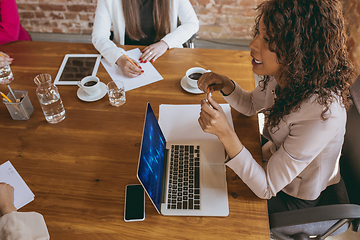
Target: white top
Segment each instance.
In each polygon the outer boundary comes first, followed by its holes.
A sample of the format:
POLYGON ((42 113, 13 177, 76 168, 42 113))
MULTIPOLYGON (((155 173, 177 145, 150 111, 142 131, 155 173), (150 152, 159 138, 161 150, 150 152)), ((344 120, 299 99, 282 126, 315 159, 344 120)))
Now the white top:
MULTIPOLYGON (((232 159, 226 163, 249 187, 259 198, 269 199, 277 194, 281 190, 290 195, 301 199, 310 200, 315 200, 327 186, 338 183, 340 179, 339 160, 345 132, 346 118, 346 110, 336 101, 333 102, 328 113, 328 120, 322 121, 320 115, 324 108, 314 101, 314 97, 302 103, 299 110, 286 116, 285 121, 280 121, 278 130, 272 134, 268 129, 264 129, 264 136, 271 140, 272 144, 271 152, 273 154, 264 168, 256 162, 249 151, 244 147, 242 151, 232 159)), ((265 91, 259 86, 251 92, 243 91, 237 83, 234 92, 224 98, 238 111, 248 116, 254 114, 261 109, 270 107, 273 103, 273 91, 276 86, 276 82, 273 78, 269 83, 265 91)))
POLYGON ((14 211, 4 215, 0 219, 0 240, 46 240, 50 239, 50 237, 43 217, 41 214, 34 212, 18 212, 14 211))
MULTIPOLYGON (((92 37, 92 42, 94 46, 113 67, 119 57, 125 53, 124 49, 116 46, 119 45, 124 45, 125 33, 125 23, 122 6, 122 0, 98 0, 95 15, 92 37), (114 38, 112 42, 109 38, 111 28, 114 34, 114 38)), ((166 42, 170 49, 176 47, 182 47, 182 44, 187 41, 190 37, 198 31, 199 27, 199 22, 194 10, 189 0, 169 0, 172 2, 170 6, 171 10, 170 19, 171 17, 171 32, 161 39, 166 42), (182 25, 177 26, 178 22, 178 18, 182 25)))

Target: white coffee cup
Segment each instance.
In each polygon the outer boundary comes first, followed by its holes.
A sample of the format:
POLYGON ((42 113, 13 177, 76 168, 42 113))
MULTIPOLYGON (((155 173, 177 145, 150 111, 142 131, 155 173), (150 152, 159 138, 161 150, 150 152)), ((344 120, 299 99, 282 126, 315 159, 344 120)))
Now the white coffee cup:
POLYGON ((186 76, 187 82, 190 86, 194 88, 198 88, 197 83, 198 79, 200 78, 202 74, 206 72, 210 72, 210 70, 207 70, 203 68, 199 67, 195 67, 188 69, 186 72, 186 76))
POLYGON ((93 95, 97 93, 100 89, 100 81, 98 77, 94 76, 88 76, 86 77, 85 77, 80 81, 77 83, 79 87, 83 90, 89 95, 93 95))

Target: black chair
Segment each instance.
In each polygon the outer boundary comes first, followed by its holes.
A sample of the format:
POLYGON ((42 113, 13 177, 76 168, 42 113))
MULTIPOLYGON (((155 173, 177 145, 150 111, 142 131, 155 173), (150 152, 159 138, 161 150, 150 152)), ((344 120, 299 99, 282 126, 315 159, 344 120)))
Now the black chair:
POLYGON ((313 239, 324 239, 331 235, 337 235, 347 231, 351 225, 353 231, 358 232, 360 219, 360 113, 360 75, 351 87, 351 92, 354 104, 347 113, 347 121, 345 138, 340 161, 340 168, 342 179, 339 184, 332 185, 326 189, 322 198, 316 207, 285 212, 274 213, 269 215, 270 228, 272 237, 276 239, 287 240, 296 239, 294 240, 313 239))
POLYGON ((196 34, 194 34, 190 37, 191 38, 187 40, 183 45, 184 48, 193 48, 191 49, 195 48, 195 46, 194 42, 196 38, 196 34))

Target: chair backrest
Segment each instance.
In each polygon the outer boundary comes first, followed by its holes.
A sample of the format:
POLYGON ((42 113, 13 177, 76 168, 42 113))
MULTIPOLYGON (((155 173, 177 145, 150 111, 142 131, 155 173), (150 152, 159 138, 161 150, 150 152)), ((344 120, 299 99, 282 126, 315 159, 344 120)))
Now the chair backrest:
POLYGON ((195 46, 194 42, 196 38, 196 34, 193 34, 183 45, 184 48, 195 48, 195 46))
POLYGON ((352 107, 348 111, 347 116, 347 120, 346 131, 340 164, 341 174, 344 180, 347 190, 350 202, 354 204, 360 204, 360 113, 360 74, 351 87, 351 93, 354 103, 352 107))

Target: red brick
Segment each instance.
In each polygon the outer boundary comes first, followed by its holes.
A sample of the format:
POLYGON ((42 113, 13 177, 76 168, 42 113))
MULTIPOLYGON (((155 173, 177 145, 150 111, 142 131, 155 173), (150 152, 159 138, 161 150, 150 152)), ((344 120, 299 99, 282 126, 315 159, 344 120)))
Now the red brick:
POLYGON ((215 4, 224 5, 238 5, 237 2, 238 1, 230 0, 214 0, 215 4))
POLYGON ((50 16, 53 20, 64 19, 64 16, 62 14, 58 13, 59 14, 51 13, 50 16))
POLYGON ((44 11, 64 11, 67 9, 65 9, 64 5, 47 4, 39 4, 40 9, 44 11))
POLYGON ((64 13, 65 19, 70 20, 72 20, 77 19, 77 15, 78 17, 77 13, 72 13, 74 12, 70 13, 64 13))
POLYGON ((192 4, 195 5, 206 5, 211 2, 210 1, 210 0, 191 0, 192 4))
POLYGON ((58 28, 53 28, 53 32, 56 33, 64 33, 64 31, 62 29, 58 28))
POLYGON ((77 4, 79 5, 68 5, 67 8, 69 11, 74 12, 94 12, 95 10, 95 6, 82 4, 83 5, 77 4))
POLYGON ((33 10, 33 11, 37 9, 37 6, 34 4, 18 3, 17 2, 17 6, 19 11, 24 10, 33 10))
POLYGON ((36 11, 35 14, 36 18, 45 18, 45 16, 44 12, 40 11, 42 12, 36 11))
POLYGON ((19 13, 19 18, 24 19, 30 18, 34 18, 35 16, 36 15, 32 12, 25 11, 27 12, 23 12, 19 13))

